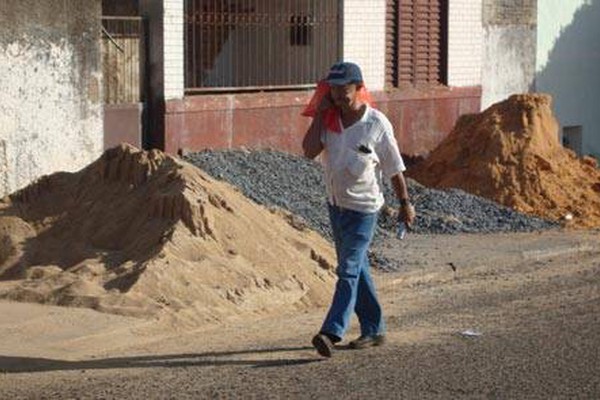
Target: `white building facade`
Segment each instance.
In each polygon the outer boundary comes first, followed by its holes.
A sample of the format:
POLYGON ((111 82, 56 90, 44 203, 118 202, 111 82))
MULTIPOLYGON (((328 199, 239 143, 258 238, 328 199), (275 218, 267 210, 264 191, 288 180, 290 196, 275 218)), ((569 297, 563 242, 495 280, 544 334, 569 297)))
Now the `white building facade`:
POLYGON ((599 71, 600 59, 600 0, 539 0, 537 14, 537 52, 535 74, 535 91, 550 93, 553 97, 553 109, 561 127, 561 138, 564 145, 572 149, 580 155, 591 155, 600 161, 600 114, 598 110, 600 102, 600 75, 599 71))
MULTIPOLYGON (((425 3, 412 0, 339 0, 317 1, 309 0, 245 3, 245 9, 232 2, 227 10, 211 5, 211 0, 163 0, 161 22, 164 50, 153 62, 162 74, 165 108, 163 137, 155 139, 169 152, 192 151, 207 147, 276 147, 284 151, 297 152, 308 121, 297 116, 311 95, 310 88, 334 61, 341 59, 358 63, 362 68, 367 86, 374 95, 380 108, 387 113, 395 126, 398 140, 407 154, 426 154, 448 133, 459 115, 480 110, 484 35, 482 22, 483 0, 431 0, 425 3), (313 43, 301 43, 304 47, 286 45, 289 34, 278 25, 271 28, 275 35, 250 29, 247 21, 254 21, 254 25, 266 22, 253 16, 258 10, 262 16, 272 12, 274 21, 310 21, 297 29, 313 43), (265 126, 259 121, 276 106, 283 122, 276 127, 265 126), (213 15, 224 15, 224 20, 233 21, 225 34, 210 22, 213 15), (281 74, 300 76, 307 72, 312 78, 289 83, 281 74), (336 30, 319 25, 319 21, 330 21, 334 12, 337 19, 336 30), (260 44, 278 43, 273 52, 260 44), (320 41, 326 35, 326 39, 338 45, 333 47, 320 41), (259 75, 260 71, 269 71, 270 81, 259 75), (415 54, 413 59, 405 59, 406 49, 415 54), (296 65, 306 62, 306 71, 300 71, 296 65), (428 30, 423 37, 420 32, 425 25, 428 30), (421 63, 427 63, 426 70, 420 71, 421 63), (240 66, 245 62, 256 67, 240 66)), ((156 12, 142 3, 141 13, 156 20, 156 12)))

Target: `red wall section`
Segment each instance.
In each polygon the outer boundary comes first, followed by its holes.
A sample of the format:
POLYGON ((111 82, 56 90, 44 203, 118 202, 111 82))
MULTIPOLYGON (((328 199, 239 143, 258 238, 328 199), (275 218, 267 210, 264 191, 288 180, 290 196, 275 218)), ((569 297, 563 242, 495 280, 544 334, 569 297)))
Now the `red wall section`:
MULTIPOLYGON (((244 94, 224 94, 188 96, 181 100, 171 100, 166 102, 165 129, 165 151, 172 153, 180 151, 196 151, 208 148, 238 148, 242 146, 259 149, 270 148, 297 154, 301 152, 302 138, 311 121, 299 114, 312 95, 311 91, 292 92, 271 92, 244 94)), ((403 154, 420 155, 428 153, 449 133, 460 114, 479 112, 481 97, 481 87, 464 88, 445 88, 430 90, 397 91, 373 93, 378 108, 387 114, 394 127, 403 154)))
POLYGON ((117 104, 119 105, 107 104, 104 105, 104 148, 105 150, 123 143, 128 143, 139 148, 142 148, 142 111, 143 107, 141 103, 136 103, 132 104, 117 104))
POLYGON ((423 90, 386 92, 377 95, 378 107, 387 115, 394 127, 396 136, 402 153, 412 155, 425 155, 435 148, 446 135, 450 132, 459 116, 468 113, 476 113, 480 111, 481 95, 481 87, 471 87, 469 88, 443 88, 424 91, 423 90))

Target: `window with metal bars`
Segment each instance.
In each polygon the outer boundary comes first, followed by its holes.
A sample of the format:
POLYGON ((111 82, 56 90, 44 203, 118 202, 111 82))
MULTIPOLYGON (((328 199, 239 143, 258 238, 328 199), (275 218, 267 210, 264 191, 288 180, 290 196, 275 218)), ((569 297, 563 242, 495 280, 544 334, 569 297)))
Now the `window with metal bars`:
POLYGON ((290 32, 290 45, 295 46, 308 46, 312 44, 312 25, 313 25, 311 16, 294 15, 290 17, 291 24, 289 32, 290 32))
POLYGON ((340 0, 185 0, 185 85, 187 93, 213 91, 231 91, 277 89, 311 87, 340 56, 340 46, 339 42, 340 22, 339 14, 340 0))
POLYGON ((448 0, 387 0, 386 29, 386 86, 399 88, 438 85, 447 85, 447 28, 448 0))

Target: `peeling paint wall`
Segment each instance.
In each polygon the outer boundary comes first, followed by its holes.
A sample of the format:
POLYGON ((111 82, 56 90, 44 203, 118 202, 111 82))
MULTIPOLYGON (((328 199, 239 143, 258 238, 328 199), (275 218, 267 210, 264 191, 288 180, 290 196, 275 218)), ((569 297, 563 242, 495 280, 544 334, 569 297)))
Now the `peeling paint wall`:
POLYGON ((483 7, 484 47, 482 75, 482 110, 495 103, 503 100, 515 93, 526 93, 532 90, 535 76, 536 44, 536 19, 537 0, 484 0, 483 7))
POLYGON ((75 171, 85 166, 99 156, 102 150, 103 142, 101 90, 100 29, 101 0, 1 0, 0 5, 0 195, 5 195, 21 188, 43 175, 59 171, 75 171))

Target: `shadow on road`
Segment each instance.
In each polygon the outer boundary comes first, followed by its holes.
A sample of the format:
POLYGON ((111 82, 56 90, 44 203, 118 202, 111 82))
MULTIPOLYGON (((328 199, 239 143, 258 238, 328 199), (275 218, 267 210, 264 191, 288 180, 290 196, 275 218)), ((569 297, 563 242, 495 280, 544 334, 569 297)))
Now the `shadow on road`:
POLYGON ((140 356, 72 361, 41 358, 6 356, 0 356, 0 373, 17 373, 77 370, 110 369, 163 367, 167 368, 180 367, 226 366, 248 366, 256 368, 291 366, 307 364, 322 361, 322 358, 289 358, 267 359, 222 359, 226 357, 232 357, 244 355, 263 354, 282 352, 292 352, 312 350, 312 347, 291 347, 287 348, 260 349, 226 352, 215 352, 180 354, 140 356))

